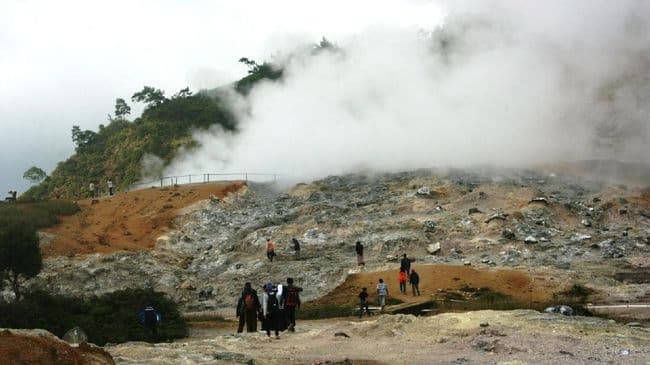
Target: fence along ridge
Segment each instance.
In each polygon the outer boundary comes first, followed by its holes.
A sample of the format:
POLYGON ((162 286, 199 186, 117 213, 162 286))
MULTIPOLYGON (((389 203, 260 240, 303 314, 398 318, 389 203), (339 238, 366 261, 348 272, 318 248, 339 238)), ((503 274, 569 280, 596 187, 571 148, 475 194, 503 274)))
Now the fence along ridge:
POLYGON ((148 181, 132 184, 129 190, 132 191, 147 187, 159 186, 161 187, 166 186, 183 185, 203 183, 203 184, 219 180, 211 180, 211 176, 231 176, 242 177, 241 180, 248 181, 250 176, 265 176, 272 177, 275 183, 279 174, 263 173, 252 173, 244 172, 242 173, 215 173, 193 174, 179 175, 165 176, 148 181), (192 178, 194 177, 198 177, 193 182, 192 178), (181 178, 181 183, 179 183, 179 178, 181 178))

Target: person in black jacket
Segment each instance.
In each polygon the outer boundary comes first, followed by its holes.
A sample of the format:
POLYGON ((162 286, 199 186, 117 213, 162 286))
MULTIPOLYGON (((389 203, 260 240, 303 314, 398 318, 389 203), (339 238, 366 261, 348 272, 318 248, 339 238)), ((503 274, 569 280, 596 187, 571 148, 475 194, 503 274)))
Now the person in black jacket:
POLYGON ((415 261, 414 260, 407 257, 407 254, 403 254, 403 258, 401 260, 400 265, 400 269, 403 269, 409 276, 410 272, 411 262, 415 261))
POLYGON ((244 324, 246 324, 247 332, 257 332, 257 321, 258 317, 262 317, 262 310, 257 292, 252 287, 250 282, 247 282, 238 301, 236 313, 237 317, 239 317, 238 333, 243 332, 244 324))
POLYGON ((364 266, 365 268, 365 265, 363 253, 364 247, 359 240, 358 242, 357 240, 355 247, 355 249, 357 257, 357 262, 358 266, 364 266))
POLYGON ((415 296, 417 291, 417 293, 418 297, 420 295, 419 284, 419 276, 417 272, 413 269, 410 274, 409 280, 412 287, 413 296, 415 296))
POLYGON ((295 259, 298 260, 300 259, 300 250, 301 250, 299 241, 294 237, 295 238, 292 238, 293 247, 295 252, 295 259))

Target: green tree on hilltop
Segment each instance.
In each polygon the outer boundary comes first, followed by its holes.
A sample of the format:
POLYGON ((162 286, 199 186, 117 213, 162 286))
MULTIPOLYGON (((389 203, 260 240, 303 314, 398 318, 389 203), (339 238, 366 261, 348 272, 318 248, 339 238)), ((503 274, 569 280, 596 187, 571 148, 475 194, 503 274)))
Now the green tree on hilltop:
POLYGON ((149 107, 157 106, 163 103, 166 99, 164 96, 164 91, 148 86, 144 86, 142 90, 138 92, 134 93, 131 99, 134 102, 144 102, 149 107))
POLYGON ((24 281, 37 275, 42 269, 42 258, 39 246, 39 241, 34 228, 28 225, 20 225, 14 224, 0 228, 0 278, 2 281, 1 288, 6 280, 14 292, 16 301, 20 300, 21 296, 21 285, 24 281))
POLYGON ((47 176, 46 172, 39 167, 33 166, 26 170, 23 175, 23 178, 29 181, 33 184, 39 183, 44 180, 47 176))
POLYGON ((131 114, 131 107, 126 103, 124 99, 120 98, 117 98, 116 101, 115 106, 115 110, 114 114, 117 119, 125 119, 127 115, 131 114))

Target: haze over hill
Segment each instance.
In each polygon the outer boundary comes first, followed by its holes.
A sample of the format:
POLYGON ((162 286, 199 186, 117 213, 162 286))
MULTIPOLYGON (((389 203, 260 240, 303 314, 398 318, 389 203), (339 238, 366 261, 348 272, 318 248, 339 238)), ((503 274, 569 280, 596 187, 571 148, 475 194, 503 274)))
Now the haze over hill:
POLYGON ((316 55, 292 51, 277 57, 285 72, 282 82, 262 83, 245 98, 237 99, 241 132, 231 135, 220 132, 195 134, 203 149, 179 156, 168 172, 172 174, 214 169, 216 165, 225 170, 271 171, 297 178, 310 178, 365 169, 394 170, 441 165, 465 166, 476 164, 517 165, 554 161, 601 159, 646 162, 650 152, 649 101, 650 39, 646 20, 650 15, 650 4, 636 1, 575 3, 553 2, 536 5, 496 1, 467 6, 448 5, 449 14, 438 28, 417 31, 411 28, 377 27, 335 40, 338 47, 316 55))

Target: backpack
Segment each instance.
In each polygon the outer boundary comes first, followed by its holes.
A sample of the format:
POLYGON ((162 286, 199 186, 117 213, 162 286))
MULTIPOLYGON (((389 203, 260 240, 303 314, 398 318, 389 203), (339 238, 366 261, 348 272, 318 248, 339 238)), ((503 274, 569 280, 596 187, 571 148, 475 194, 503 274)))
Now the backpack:
POLYGON ((141 313, 140 318, 141 323, 146 326, 148 327, 152 327, 157 326, 160 321, 160 314, 152 307, 147 305, 141 313))
POLYGON ((293 287, 289 287, 285 288, 285 306, 294 307, 296 307, 300 305, 299 291, 301 289, 291 286, 293 287))
POLYGON ((254 298, 252 294, 251 293, 247 293, 244 298, 245 308, 248 310, 255 310, 256 308, 256 306, 254 298))
POLYGON ((269 294, 268 297, 267 305, 267 309, 268 313, 273 313, 279 311, 279 302, 275 294, 269 294))

